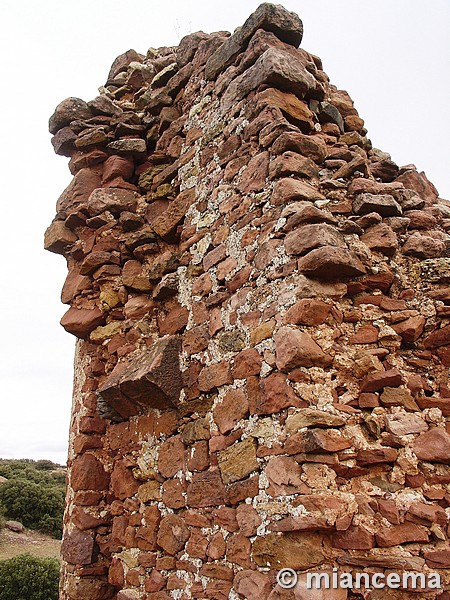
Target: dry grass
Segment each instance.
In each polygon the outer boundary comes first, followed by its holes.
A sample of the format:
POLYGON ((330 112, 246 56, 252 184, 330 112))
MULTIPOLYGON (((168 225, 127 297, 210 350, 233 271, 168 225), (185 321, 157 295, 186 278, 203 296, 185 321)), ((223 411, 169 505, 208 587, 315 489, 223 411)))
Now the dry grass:
POLYGON ((54 557, 59 559, 60 549, 61 542, 48 536, 31 530, 26 530, 23 534, 15 533, 4 529, 0 531, 0 560, 8 559, 20 554, 28 553, 37 557, 54 557))

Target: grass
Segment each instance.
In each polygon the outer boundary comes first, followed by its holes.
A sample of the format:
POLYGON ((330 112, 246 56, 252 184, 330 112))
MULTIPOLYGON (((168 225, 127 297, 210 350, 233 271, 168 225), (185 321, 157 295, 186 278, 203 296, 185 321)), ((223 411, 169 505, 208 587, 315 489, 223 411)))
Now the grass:
POLYGON ((4 529, 0 531, 0 560, 8 559, 21 554, 28 553, 36 557, 53 557, 59 559, 61 542, 51 537, 28 529, 23 534, 15 533, 4 529))

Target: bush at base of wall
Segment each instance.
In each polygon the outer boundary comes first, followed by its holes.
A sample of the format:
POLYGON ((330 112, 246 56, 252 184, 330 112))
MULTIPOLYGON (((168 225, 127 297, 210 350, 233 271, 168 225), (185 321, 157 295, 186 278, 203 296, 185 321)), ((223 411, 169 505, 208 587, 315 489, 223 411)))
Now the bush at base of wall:
POLYGON ((50 558, 40 558, 34 557, 28 554, 23 554, 7 560, 0 561, 0 600, 22 600, 25 598, 28 600, 58 600, 59 571, 60 567, 59 563, 56 559, 50 558))

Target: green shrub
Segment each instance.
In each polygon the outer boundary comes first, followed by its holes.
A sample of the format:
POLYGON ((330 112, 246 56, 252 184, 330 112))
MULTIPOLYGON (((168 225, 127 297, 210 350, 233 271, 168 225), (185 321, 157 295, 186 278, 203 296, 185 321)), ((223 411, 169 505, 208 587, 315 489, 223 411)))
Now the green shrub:
POLYGON ((0 459, 0 475, 10 479, 22 479, 28 481, 32 481, 39 484, 56 485, 64 486, 65 482, 65 473, 64 468, 59 465, 44 460, 40 461, 34 461, 30 459, 10 460, 0 459))
POLYGON ((0 561, 0 600, 58 600, 59 570, 60 568, 58 560, 51 558, 40 558, 34 557, 28 554, 23 554, 7 560, 0 561))
POLYGON ((61 538, 62 521, 64 506, 64 490, 60 488, 54 488, 21 479, 11 479, 0 486, 0 505, 8 518, 21 521, 26 527, 47 533, 57 538, 61 538))
POLYGON ((36 469, 46 471, 51 471, 58 468, 60 466, 56 464, 49 460, 41 459, 43 460, 40 460, 36 461, 35 465, 36 469))

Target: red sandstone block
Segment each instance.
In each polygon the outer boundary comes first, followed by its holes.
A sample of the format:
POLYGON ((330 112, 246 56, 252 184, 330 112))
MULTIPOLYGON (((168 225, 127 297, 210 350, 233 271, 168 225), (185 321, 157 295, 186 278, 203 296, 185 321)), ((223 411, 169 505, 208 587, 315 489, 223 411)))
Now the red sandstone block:
POLYGON ((231 374, 229 362, 225 361, 221 361, 221 362, 213 364, 207 367, 204 367, 200 373, 198 379, 199 389, 202 391, 210 391, 215 388, 224 385, 229 384, 233 382, 233 378, 231 374))

